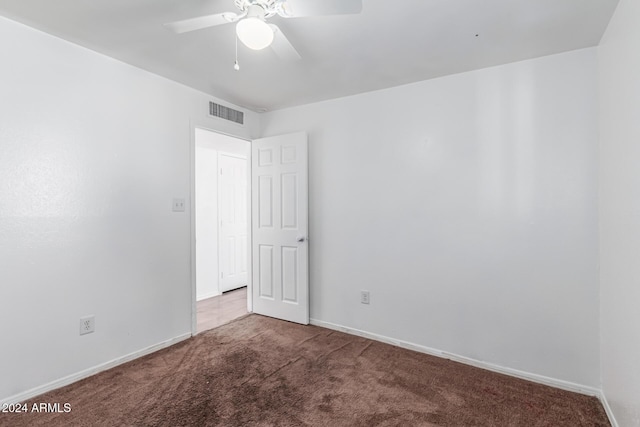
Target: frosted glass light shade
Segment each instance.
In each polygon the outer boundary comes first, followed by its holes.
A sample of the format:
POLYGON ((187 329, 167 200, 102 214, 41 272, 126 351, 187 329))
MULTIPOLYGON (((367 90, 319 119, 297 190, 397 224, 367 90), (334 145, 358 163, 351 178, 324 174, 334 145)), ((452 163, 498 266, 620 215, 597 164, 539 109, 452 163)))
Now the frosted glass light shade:
POLYGON ((267 23, 261 19, 256 17, 248 17, 239 21, 236 26, 236 32, 239 39, 248 47, 255 50, 260 50, 269 46, 273 41, 274 37, 274 33, 267 23))

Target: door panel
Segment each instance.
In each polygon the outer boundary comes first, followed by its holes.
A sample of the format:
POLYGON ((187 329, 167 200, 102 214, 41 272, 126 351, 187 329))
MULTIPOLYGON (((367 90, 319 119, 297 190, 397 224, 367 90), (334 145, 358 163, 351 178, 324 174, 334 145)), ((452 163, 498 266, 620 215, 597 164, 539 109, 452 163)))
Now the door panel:
POLYGON ((258 267, 259 277, 258 283, 259 293, 259 297, 273 299, 273 246, 261 245, 259 247, 258 267))
POLYGON ((252 211, 253 222, 252 226, 253 280, 253 312, 304 324, 309 324, 308 241, 308 214, 307 137, 306 133, 291 134, 254 140, 252 146, 252 211))
POLYGON ((298 247, 282 247, 282 289, 283 301, 291 303, 298 303, 297 294, 297 266, 298 262, 297 258, 298 252, 298 247))
POLYGON ((271 228, 273 225, 273 193, 272 176, 260 176, 258 188, 259 194, 259 228, 271 228))
POLYGON ((298 208, 297 195, 298 191, 297 186, 297 174, 288 173, 282 175, 281 189, 282 199, 282 205, 281 209, 282 215, 282 229, 290 229, 297 230, 298 225, 297 222, 298 208))

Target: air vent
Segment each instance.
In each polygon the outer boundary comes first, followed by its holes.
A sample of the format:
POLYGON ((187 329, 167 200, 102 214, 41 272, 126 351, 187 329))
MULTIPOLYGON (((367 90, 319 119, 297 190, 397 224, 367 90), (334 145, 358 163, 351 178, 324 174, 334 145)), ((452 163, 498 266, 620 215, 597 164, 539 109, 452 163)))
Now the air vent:
POLYGON ((240 111, 236 110, 230 108, 213 102, 209 102, 209 114, 212 116, 217 117, 234 122, 240 124, 244 124, 244 113, 240 111))

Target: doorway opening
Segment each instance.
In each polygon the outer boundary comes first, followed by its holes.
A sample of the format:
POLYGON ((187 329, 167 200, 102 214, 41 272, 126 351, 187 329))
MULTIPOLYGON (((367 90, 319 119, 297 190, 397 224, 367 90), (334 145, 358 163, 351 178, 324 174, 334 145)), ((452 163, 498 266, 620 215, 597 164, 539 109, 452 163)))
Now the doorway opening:
POLYGON ((248 208, 249 202, 250 142, 197 127, 194 130, 194 163, 195 251, 195 323, 194 334, 219 326, 245 314, 248 312, 248 274, 250 217, 248 208))

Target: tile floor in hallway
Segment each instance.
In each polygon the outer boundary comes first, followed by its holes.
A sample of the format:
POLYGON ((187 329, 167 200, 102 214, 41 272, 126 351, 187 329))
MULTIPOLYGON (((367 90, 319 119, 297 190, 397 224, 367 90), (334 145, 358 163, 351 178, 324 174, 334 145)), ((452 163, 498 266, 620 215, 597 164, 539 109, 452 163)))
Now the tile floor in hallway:
POLYGON ((214 328, 226 323, 247 313, 247 288, 243 287, 235 290, 224 293, 222 295, 202 300, 197 302, 197 333, 214 328))

